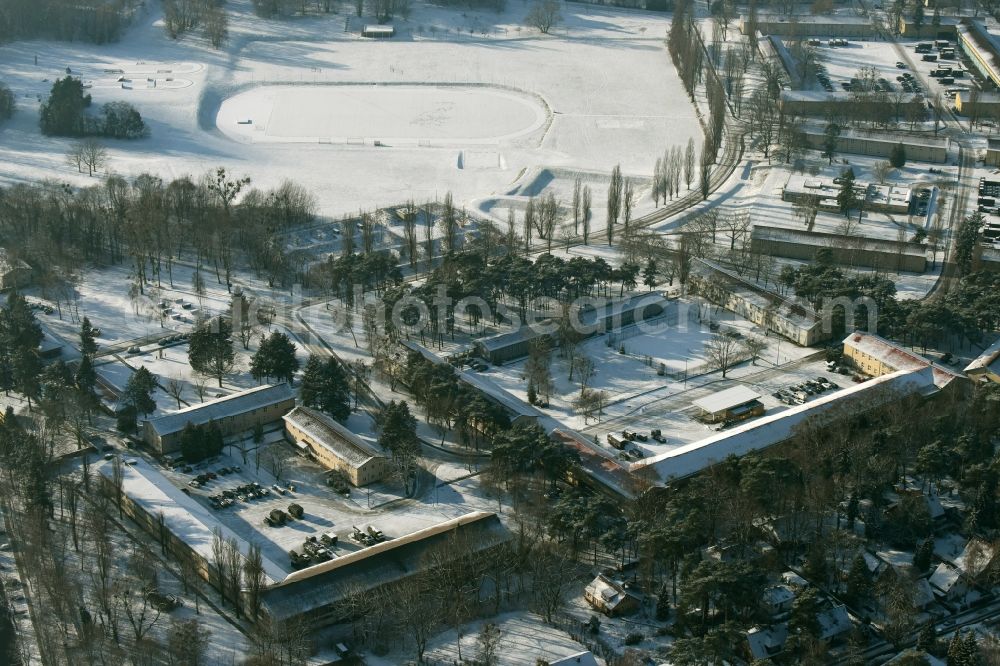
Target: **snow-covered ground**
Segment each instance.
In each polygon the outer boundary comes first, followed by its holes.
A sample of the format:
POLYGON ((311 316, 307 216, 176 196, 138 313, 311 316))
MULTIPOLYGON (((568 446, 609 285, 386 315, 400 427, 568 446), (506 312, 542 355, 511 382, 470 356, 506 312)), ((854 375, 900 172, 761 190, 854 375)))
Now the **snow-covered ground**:
MULTIPOLYGON (((545 623, 541 617, 529 612, 512 612, 502 614, 490 620, 500 629, 500 648, 497 652, 498 664, 502 666, 534 666, 539 660, 552 661, 585 651, 585 647, 572 639, 564 632, 545 623)), ((443 664, 458 663, 459 650, 456 631, 450 630, 431 638, 424 656, 426 662, 443 664)), ((475 659, 479 655, 478 638, 483 622, 476 622, 462 626, 461 653, 463 659, 475 659)), ((387 666, 407 662, 412 658, 412 650, 408 653, 398 649, 384 658, 365 654, 365 663, 375 666, 387 666)), ((604 664, 603 660, 598 660, 598 664, 604 664)))
POLYGON ((366 20, 338 15, 271 21, 253 16, 249 0, 227 3, 231 38, 224 50, 214 51, 196 35, 172 41, 164 33, 158 4, 148 6, 118 44, 95 46, 79 43, 23 42, 0 46, 0 77, 17 95, 18 113, 0 129, 5 158, 0 166, 0 183, 54 178, 82 186, 97 183, 67 164, 64 156, 72 140, 40 136, 36 112, 54 80, 69 71, 88 82, 95 106, 120 99, 137 105, 150 127, 149 139, 109 142, 109 170, 128 176, 148 170, 166 178, 201 173, 220 165, 251 178, 259 187, 274 187, 289 178, 318 195, 321 213, 332 216, 414 200, 438 200, 450 189, 460 204, 506 191, 531 169, 550 167, 607 172, 620 161, 624 173, 647 177, 666 146, 700 139, 700 126, 662 43, 670 20, 659 14, 571 4, 560 7, 565 20, 548 36, 520 26, 529 5, 513 1, 504 13, 451 10, 417 4, 409 18, 394 20, 397 36, 390 40, 363 40, 357 32, 366 20), (319 143, 320 138, 356 141, 319 143), (393 139, 405 139, 409 145, 393 145, 393 139), (268 97, 278 101, 271 113, 268 97))

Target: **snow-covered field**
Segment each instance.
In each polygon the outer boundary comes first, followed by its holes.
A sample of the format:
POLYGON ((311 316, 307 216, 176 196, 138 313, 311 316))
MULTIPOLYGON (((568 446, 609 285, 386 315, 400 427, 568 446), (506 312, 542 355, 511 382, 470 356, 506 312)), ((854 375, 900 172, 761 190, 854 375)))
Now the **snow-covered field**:
POLYGON ((329 142, 342 143, 377 140, 386 148, 401 142, 420 145, 422 142, 495 143, 529 133, 542 127, 548 118, 546 110, 532 97, 484 87, 445 86, 298 86, 261 86, 227 99, 222 105, 217 116, 217 124, 224 134, 249 142, 329 142))
POLYGON ((0 129, 5 158, 0 165, 0 183, 52 178, 80 185, 97 183, 68 165, 64 156, 72 140, 40 136, 36 112, 55 79, 69 71, 88 82, 95 106, 118 99, 136 104, 151 129, 149 139, 109 142, 109 170, 128 176, 147 171, 170 178, 223 166, 266 189, 291 178, 319 196, 320 213, 332 216, 414 200, 438 200, 450 189, 460 204, 510 190, 530 170, 551 167, 607 173, 618 162, 625 173, 647 178, 665 147, 700 138, 700 126, 662 43, 670 22, 664 15, 572 4, 562 6, 563 22, 548 36, 520 26, 528 4, 514 1, 503 14, 417 5, 409 18, 394 21, 398 37, 375 41, 359 38, 358 29, 366 20, 337 15, 270 21, 253 16, 249 0, 228 2, 231 39, 221 52, 212 50, 196 35, 173 41, 165 36, 158 4, 148 6, 118 44, 99 46, 76 43, 27 42, 0 46, 0 77, 16 94, 19 112, 0 129))

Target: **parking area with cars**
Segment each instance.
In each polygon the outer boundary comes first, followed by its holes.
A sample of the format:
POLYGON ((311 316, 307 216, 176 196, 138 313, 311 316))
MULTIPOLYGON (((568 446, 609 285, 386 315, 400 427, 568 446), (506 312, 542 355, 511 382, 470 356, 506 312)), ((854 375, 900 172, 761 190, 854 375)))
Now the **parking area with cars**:
POLYGON ((496 503, 452 486, 435 492, 436 504, 397 502, 405 496, 400 488, 386 484, 340 492, 327 470, 311 461, 301 458, 293 446, 284 441, 273 441, 247 453, 246 460, 235 448, 194 464, 177 455, 161 460, 154 471, 205 508, 212 518, 242 538, 260 545, 265 558, 289 572, 337 558, 386 540, 400 537, 479 508, 484 509, 496 503))
POLYGON ((700 410, 693 405, 694 401, 736 386, 744 386, 757 393, 765 415, 772 415, 855 385, 854 373, 845 366, 814 358, 777 368, 761 367, 745 376, 719 380, 650 402, 632 412, 628 417, 607 422, 587 430, 599 445, 607 447, 609 453, 623 462, 633 462, 672 451, 705 438, 713 433, 754 420, 714 423, 707 423, 700 419, 700 410))
POLYGON ((897 91, 908 92, 923 92, 915 87, 907 65, 898 59, 898 55, 889 43, 848 40, 810 40, 820 44, 816 48, 817 58, 815 87, 830 92, 850 92, 872 86, 876 89, 889 93, 897 91), (862 81, 858 78, 858 71, 863 67, 873 67, 876 75, 874 80, 862 81))

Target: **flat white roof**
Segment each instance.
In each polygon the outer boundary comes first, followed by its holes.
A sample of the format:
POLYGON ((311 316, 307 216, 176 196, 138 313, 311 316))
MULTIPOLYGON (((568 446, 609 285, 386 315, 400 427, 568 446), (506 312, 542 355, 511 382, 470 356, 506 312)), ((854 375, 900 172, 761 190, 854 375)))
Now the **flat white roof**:
POLYGON ((736 407, 760 398, 760 394, 745 386, 736 386, 694 401, 693 404, 706 412, 713 413, 717 413, 731 408, 736 407))

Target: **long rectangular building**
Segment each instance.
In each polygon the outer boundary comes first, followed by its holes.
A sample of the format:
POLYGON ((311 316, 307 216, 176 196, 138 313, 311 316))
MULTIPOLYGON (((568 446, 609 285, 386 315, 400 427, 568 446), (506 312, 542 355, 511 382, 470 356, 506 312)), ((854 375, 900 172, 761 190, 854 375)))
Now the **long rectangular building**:
MULTIPOLYGON (((666 299, 656 292, 629 297, 619 301, 610 301, 600 307, 595 307, 577 312, 576 330, 584 337, 588 337, 609 331, 613 331, 640 321, 644 321, 661 315, 665 308, 666 299)), ((501 364, 528 355, 532 343, 537 339, 548 336, 553 342, 558 325, 554 320, 549 319, 541 322, 525 324, 514 331, 477 340, 475 344, 477 352, 484 358, 495 364, 501 364)))
POLYGON ((295 394, 287 383, 265 385, 246 390, 145 421, 143 428, 144 439, 148 445, 161 454, 177 451, 180 447, 180 436, 186 425, 200 426, 211 422, 218 426, 224 437, 251 430, 259 424, 265 426, 277 421, 295 406, 295 394))
POLYGON ((982 22, 975 20, 967 19, 960 22, 957 28, 957 34, 960 47, 965 54, 981 74, 992 82, 994 86, 1000 86, 1000 40, 990 33, 982 22))
POLYGON ((485 554, 509 540, 511 536, 494 512, 473 512, 397 539, 393 539, 290 574, 279 584, 266 589, 262 594, 262 621, 279 622, 294 622, 305 630, 312 630, 348 620, 357 613, 357 606, 348 602, 353 597, 366 595, 379 588, 391 587, 421 572, 432 571, 436 564, 452 557, 466 557, 473 566, 485 554))
POLYGON ((833 261, 847 266, 876 268, 921 273, 927 269, 926 249, 919 243, 878 239, 760 225, 755 225, 751 235, 751 245, 754 252, 781 257, 808 260, 813 260, 818 250, 828 250, 832 253, 833 261))
POLYGON ((326 467, 344 473, 353 485, 360 487, 381 480, 389 471, 389 458, 375 445, 369 443, 330 417, 308 407, 298 406, 282 417, 288 438, 307 447, 314 458, 326 467))

